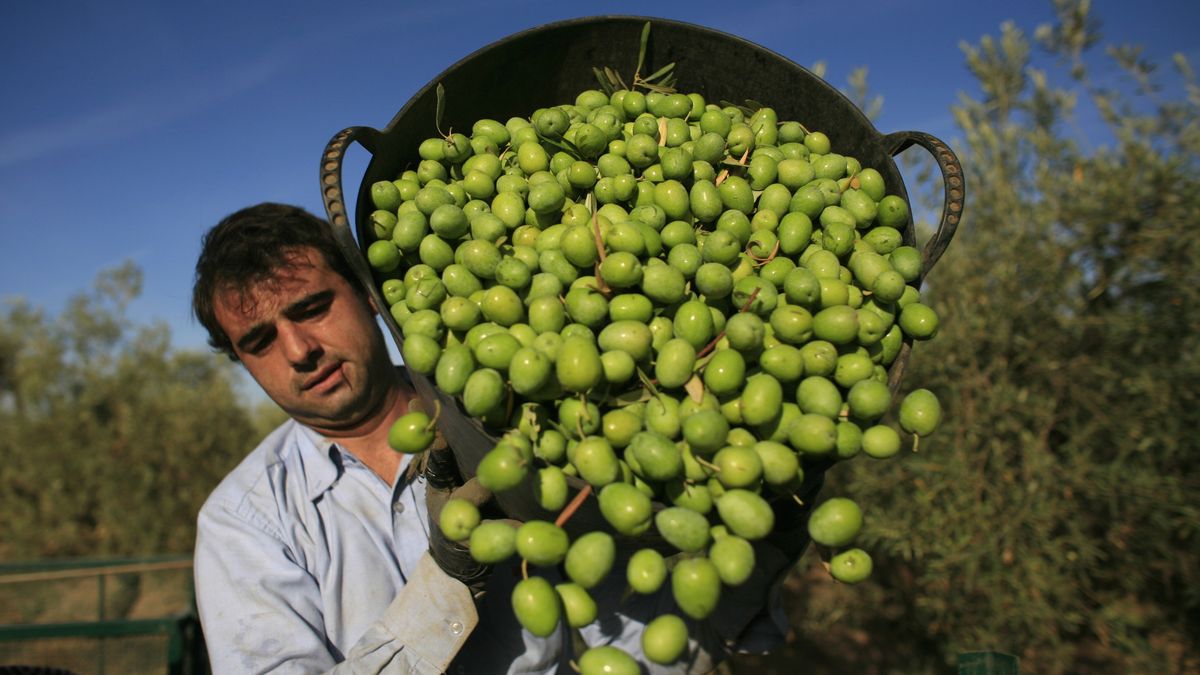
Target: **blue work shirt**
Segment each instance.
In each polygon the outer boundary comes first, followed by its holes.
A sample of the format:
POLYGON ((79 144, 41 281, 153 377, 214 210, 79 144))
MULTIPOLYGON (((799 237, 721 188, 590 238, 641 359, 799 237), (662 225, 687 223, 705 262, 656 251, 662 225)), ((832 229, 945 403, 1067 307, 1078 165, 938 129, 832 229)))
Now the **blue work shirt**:
MULTIPOLYGON (((289 420, 264 440, 213 492, 199 514, 195 564, 197 602, 214 673, 438 673, 568 673, 568 660, 577 658, 564 622, 549 638, 535 637, 515 622, 510 605, 511 589, 521 575, 517 564, 498 565, 485 594, 476 604, 465 586, 444 574, 429 557, 424 477, 406 478, 407 456, 391 486, 354 456, 307 427, 289 420)), ((779 603, 779 586, 792 561, 761 541, 755 545, 758 571, 745 585, 724 591, 718 610, 703 622, 687 620, 691 642, 684 658, 672 666, 647 665, 648 673, 707 672, 733 650, 761 652, 776 644, 787 630, 779 603)), ((644 596, 626 593, 623 560, 619 560, 606 580, 593 591, 601 618, 578 631, 587 645, 611 644, 639 656, 642 629, 652 618, 675 609, 668 582, 660 593, 644 596)), ((555 582, 555 570, 538 570, 555 582)))

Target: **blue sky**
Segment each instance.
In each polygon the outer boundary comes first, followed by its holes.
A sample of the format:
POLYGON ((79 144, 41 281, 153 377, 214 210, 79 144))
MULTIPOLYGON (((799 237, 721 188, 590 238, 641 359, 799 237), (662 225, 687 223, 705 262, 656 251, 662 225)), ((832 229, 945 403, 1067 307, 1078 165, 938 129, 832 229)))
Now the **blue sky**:
MULTIPOLYGON (((885 98, 877 126, 883 131, 925 130, 953 143, 956 135, 948 110, 962 91, 976 93, 958 43, 998 34, 1002 20, 1012 19, 1028 33, 1053 17, 1050 1, 980 2, 865 0, 859 3, 707 0, 597 3, 453 0, 437 2, 63 2, 7 3, 0 31, 0 205, 0 298, 22 297, 55 313, 69 296, 88 288, 99 271, 131 259, 145 271, 145 292, 131 310, 135 321, 167 321, 177 347, 203 347, 205 337, 188 313, 192 272, 202 233, 224 215, 258 201, 289 201, 323 215, 317 180, 318 159, 331 135, 352 124, 383 127, 416 90, 463 56, 506 35, 550 21, 597 14, 653 15, 701 24, 754 41, 805 66, 824 60, 829 81, 842 87, 853 68, 867 66, 873 92, 885 98)), ((1183 52, 1200 68, 1200 2, 1093 2, 1107 38, 1146 45, 1148 56, 1165 67, 1172 52, 1183 52)), ((352 155, 346 181, 356 187, 366 154, 352 155)))

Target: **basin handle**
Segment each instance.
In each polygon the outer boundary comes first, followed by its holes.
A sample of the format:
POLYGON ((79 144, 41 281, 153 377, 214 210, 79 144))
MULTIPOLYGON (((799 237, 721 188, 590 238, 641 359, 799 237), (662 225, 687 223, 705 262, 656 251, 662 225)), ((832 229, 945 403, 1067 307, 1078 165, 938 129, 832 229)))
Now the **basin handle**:
POLYGON ((928 133, 916 131, 901 131, 889 134, 883 138, 884 147, 894 156, 913 145, 918 145, 928 151, 934 158, 941 172, 944 191, 942 214, 936 230, 923 249, 922 278, 928 273, 944 253, 956 231, 961 219, 965 196, 965 183, 962 166, 956 155, 943 141, 928 133))
MULTIPOLYGON (((352 143, 357 142, 374 156, 381 137, 381 132, 371 127, 355 126, 344 129, 333 136, 326 146, 321 158, 320 181, 322 198, 329 223, 345 258, 362 285, 374 297, 378 294, 369 266, 355 238, 346 207, 342 179, 343 160, 347 149, 352 143)), ((375 301, 382 302, 381 295, 375 301)))

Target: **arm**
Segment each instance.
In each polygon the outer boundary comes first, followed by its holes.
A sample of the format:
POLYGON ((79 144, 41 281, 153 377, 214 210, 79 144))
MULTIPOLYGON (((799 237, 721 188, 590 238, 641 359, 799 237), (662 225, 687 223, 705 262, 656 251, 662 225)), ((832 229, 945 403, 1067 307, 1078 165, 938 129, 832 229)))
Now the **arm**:
POLYGON ((477 622, 473 601, 466 587, 444 575, 426 555, 414 576, 362 638, 343 656, 327 638, 319 583, 296 560, 286 544, 264 520, 260 523, 217 506, 201 512, 196 552, 195 569, 198 606, 214 673, 316 673, 443 672, 477 622))
POLYGON ((475 627, 478 620, 473 598, 468 588, 445 574, 427 553, 421 560, 413 577, 400 592, 382 617, 350 651, 345 662, 333 670, 337 675, 387 673, 442 673, 447 671, 451 662, 475 627))

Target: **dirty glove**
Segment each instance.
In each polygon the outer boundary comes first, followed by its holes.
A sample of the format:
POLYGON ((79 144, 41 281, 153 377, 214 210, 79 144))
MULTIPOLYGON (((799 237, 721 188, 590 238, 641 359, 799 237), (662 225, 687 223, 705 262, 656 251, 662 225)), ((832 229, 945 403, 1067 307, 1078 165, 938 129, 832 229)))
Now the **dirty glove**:
POLYGON ((492 498, 491 493, 474 478, 464 484, 458 469, 452 452, 440 438, 426 453, 425 471, 426 483, 426 503, 429 521, 430 540, 429 544, 431 556, 445 573, 467 585, 477 598, 483 591, 492 567, 475 561, 465 544, 447 539, 439 525, 442 508, 452 498, 464 499, 478 507, 482 506, 492 498))

